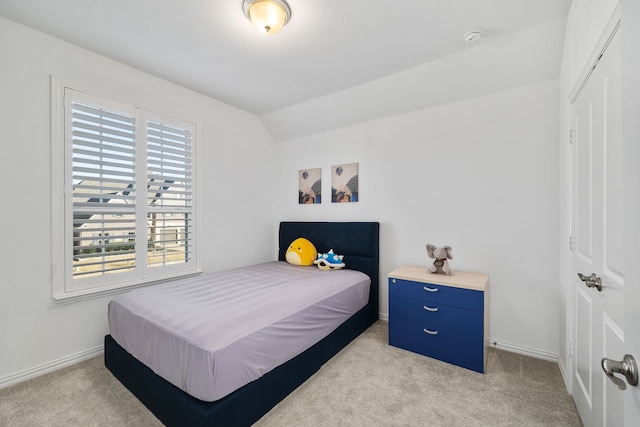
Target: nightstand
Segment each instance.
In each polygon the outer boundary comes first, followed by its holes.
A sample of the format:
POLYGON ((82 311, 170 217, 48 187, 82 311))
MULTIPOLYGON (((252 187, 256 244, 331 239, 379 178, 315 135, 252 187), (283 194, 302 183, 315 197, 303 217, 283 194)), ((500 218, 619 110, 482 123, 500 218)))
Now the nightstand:
POLYGON ((479 372, 484 374, 488 345, 488 276, 484 274, 453 271, 451 276, 427 273, 427 267, 403 266, 390 273, 388 281, 389 291, 389 345, 401 348, 479 372))

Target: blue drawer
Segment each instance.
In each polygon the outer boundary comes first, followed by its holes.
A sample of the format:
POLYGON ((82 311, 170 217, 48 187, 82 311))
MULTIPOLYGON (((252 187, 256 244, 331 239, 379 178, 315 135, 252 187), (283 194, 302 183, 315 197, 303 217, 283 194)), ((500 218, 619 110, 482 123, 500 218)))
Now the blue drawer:
POLYGON ((484 292, 475 290, 453 287, 449 286, 425 283, 393 278, 389 278, 389 297, 396 296, 413 299, 426 302, 437 303, 482 312, 484 311, 484 292))
POLYGON ((482 373, 484 372, 483 314, 467 310, 459 310, 454 322, 448 321, 446 325, 437 326, 422 322, 396 316, 389 316, 389 344, 394 346, 482 373))
POLYGON ((465 311, 470 311, 474 314, 473 318, 479 318, 481 323, 483 319, 482 313, 442 304, 422 301, 394 296, 389 301, 389 318, 404 318, 422 322, 434 327, 438 327, 450 324, 457 324, 461 318, 467 318, 465 311))

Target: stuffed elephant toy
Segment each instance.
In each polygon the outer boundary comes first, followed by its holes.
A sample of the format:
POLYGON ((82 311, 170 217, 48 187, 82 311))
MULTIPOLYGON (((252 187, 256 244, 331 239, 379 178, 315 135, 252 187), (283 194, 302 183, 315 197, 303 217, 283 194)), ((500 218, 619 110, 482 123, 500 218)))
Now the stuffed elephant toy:
POLYGON ((428 273, 438 273, 442 274, 451 275, 451 271, 450 267, 448 263, 448 259, 453 259, 452 254, 451 256, 452 249, 450 246, 438 247, 427 243, 426 247, 429 258, 435 259, 433 263, 428 267, 428 273))

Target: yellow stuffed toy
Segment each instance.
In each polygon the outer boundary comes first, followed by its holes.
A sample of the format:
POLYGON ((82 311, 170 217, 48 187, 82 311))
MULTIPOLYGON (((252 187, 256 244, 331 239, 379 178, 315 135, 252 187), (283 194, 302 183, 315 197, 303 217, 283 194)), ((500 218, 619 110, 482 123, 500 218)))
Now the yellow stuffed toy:
POLYGON ((308 240, 304 238, 298 238, 291 243, 286 253, 285 258, 288 263, 301 266, 312 266, 317 257, 317 251, 314 245, 308 240))

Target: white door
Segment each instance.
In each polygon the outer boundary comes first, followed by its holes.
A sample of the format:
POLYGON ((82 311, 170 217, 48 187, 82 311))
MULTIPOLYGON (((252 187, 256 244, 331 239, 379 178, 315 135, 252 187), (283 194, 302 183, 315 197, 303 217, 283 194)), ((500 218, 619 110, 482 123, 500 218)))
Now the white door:
MULTIPOLYGON (((635 357, 636 362, 640 362, 640 300, 640 83, 637 77, 640 76, 640 58, 637 47, 640 34, 640 2, 629 0, 622 3, 624 13, 623 46, 623 136, 624 177, 625 181, 624 198, 625 206, 624 211, 626 239, 625 244, 626 261, 625 266, 625 328, 627 332, 625 339, 625 353, 635 357)), ((629 387, 624 393, 625 426, 640 426, 640 387, 629 387)), ((616 360, 623 356, 616 354, 616 360)))
MULTIPOLYGON (((605 357, 620 361, 625 353, 625 314, 624 303, 625 285, 623 272, 625 228, 623 218, 624 201, 622 140, 621 51, 619 30, 617 31, 572 106, 572 131, 573 135, 572 156, 572 269, 574 281, 575 319, 573 393, 578 410, 585 426, 624 426, 624 397, 619 388, 625 384, 623 380, 613 381, 606 376, 601 367, 601 359, 605 357)), ((635 332, 635 328, 627 326, 629 333, 635 332)))

